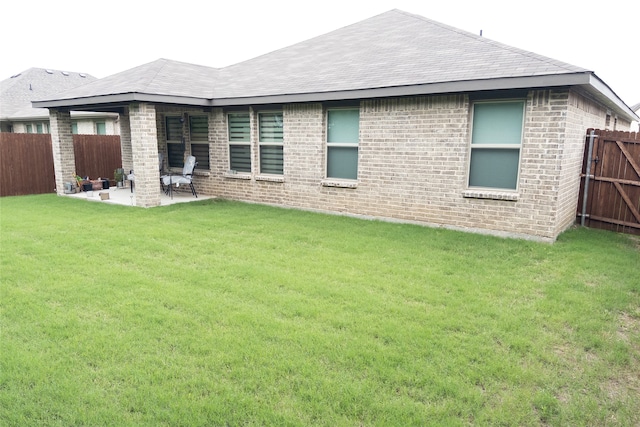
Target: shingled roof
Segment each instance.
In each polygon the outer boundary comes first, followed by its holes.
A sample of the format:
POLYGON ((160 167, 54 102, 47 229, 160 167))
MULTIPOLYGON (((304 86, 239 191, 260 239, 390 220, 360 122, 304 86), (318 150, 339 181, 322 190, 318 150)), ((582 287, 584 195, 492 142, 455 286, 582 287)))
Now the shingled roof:
POLYGON ((398 10, 393 10, 357 23, 288 47, 225 68, 219 69, 162 59, 114 75, 34 105, 44 107, 72 107, 86 109, 102 105, 106 108, 120 103, 137 101, 164 102, 192 105, 215 106, 354 99, 373 97, 445 93, 518 88, 570 86, 581 86, 606 103, 628 115, 629 109, 610 88, 589 70, 506 45, 423 17, 398 10))
POLYGON ((0 118, 5 119, 18 117, 22 118, 43 116, 48 118, 48 111, 44 109, 37 109, 32 107, 31 102, 38 99, 54 97, 58 94, 96 80, 93 76, 84 73, 70 72, 40 68, 31 68, 0 82, 0 118))

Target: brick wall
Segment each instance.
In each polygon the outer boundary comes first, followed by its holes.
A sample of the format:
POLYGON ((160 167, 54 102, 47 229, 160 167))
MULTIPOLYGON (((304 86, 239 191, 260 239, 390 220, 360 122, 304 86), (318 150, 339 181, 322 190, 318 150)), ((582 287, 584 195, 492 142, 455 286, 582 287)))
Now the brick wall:
POLYGON ((129 118, 131 135, 132 162, 135 173, 136 197, 136 206, 148 207, 160 205, 158 158, 158 147, 156 109, 153 105, 145 103, 129 105, 129 118))
POLYGON ((64 183, 72 180, 75 175, 75 158, 72 133, 70 112, 50 109, 50 127, 55 176, 57 193, 64 194, 64 183))
POLYGON ((565 126, 565 134, 563 140, 563 156, 560 163, 561 167, 559 179, 559 193, 557 207, 555 233, 558 234, 570 226, 575 222, 580 183, 579 177, 582 169, 583 156, 585 145, 585 136, 587 128, 604 128, 607 111, 603 107, 576 91, 570 91, 566 102, 567 108, 565 126))
MULTIPOLYGON (((197 172, 195 182, 199 192, 224 198, 316 210, 408 221, 419 223, 551 241, 574 222, 585 128, 601 126, 607 112, 578 93, 567 90, 529 91, 526 104, 524 138, 517 192, 481 191, 467 188, 470 132, 470 103, 467 95, 453 95, 367 100, 360 103, 359 179, 357 183, 325 179, 325 109, 321 103, 291 104, 283 106, 284 134, 284 175, 280 177, 261 176, 258 172, 258 157, 256 111, 246 108, 251 114, 253 173, 230 173, 226 111, 220 108, 208 110, 211 170, 197 172)), ((161 152, 166 148, 163 126, 165 114, 203 114, 203 109, 159 108, 157 126, 158 142, 161 152)))

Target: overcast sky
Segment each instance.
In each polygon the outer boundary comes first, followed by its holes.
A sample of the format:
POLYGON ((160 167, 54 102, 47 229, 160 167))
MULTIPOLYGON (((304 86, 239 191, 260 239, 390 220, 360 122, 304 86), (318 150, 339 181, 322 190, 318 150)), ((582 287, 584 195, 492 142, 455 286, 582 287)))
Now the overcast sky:
POLYGON ((592 70, 630 106, 640 102, 640 26, 638 22, 640 0, 589 1, 585 0, 537 0, 528 2, 496 0, 326 0, 319 2, 280 0, 247 0, 209 1, 181 0, 170 2, 154 0, 110 0, 105 2, 70 0, 57 2, 37 0, 10 0, 0 6, 0 34, 4 51, 0 65, 0 81, 32 67, 87 73, 100 78, 161 58, 217 67, 233 64, 328 32, 393 9, 405 10, 477 34, 482 30, 484 37, 592 70))

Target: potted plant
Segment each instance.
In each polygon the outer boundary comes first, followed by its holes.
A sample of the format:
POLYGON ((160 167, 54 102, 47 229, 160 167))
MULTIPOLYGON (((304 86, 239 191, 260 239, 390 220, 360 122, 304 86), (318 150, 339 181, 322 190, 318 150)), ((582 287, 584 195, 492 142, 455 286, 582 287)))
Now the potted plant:
POLYGON ((124 171, 122 168, 118 168, 114 170, 114 179, 118 188, 122 188, 123 186, 124 171))
POLYGON ((73 177, 74 177, 77 187, 76 186, 77 190, 73 192, 78 192, 82 191, 83 178, 80 176, 74 173, 73 177))

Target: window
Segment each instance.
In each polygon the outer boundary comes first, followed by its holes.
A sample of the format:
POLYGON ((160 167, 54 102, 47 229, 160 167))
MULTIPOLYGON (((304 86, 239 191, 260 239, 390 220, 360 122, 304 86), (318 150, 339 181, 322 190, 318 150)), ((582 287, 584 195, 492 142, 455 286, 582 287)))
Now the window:
POLYGON ((106 135, 106 126, 105 122, 96 122, 95 127, 96 125, 96 134, 99 135, 106 135))
POLYGON ((469 187, 479 187, 512 190, 517 188, 520 153, 523 135, 524 101, 503 101, 499 102, 476 102, 473 106, 471 153, 469 176, 469 187))
POLYGON ((240 172, 251 172, 251 147, 250 117, 249 113, 228 113, 228 129, 230 170, 240 172))
POLYGON ((33 128, 31 124, 27 124, 26 127, 26 133, 33 133, 33 128))
POLYGON ((41 134, 43 133, 43 127, 42 123, 36 123, 36 133, 41 134))
POLYGON ((191 149, 191 154, 196 157, 197 164, 195 168, 208 170, 210 168, 209 151, 208 116, 190 116, 189 118, 191 149))
POLYGON ((72 134, 78 134, 78 123, 76 122, 72 122, 72 134))
POLYGON ((258 114, 259 126, 259 143, 260 173, 283 175, 283 116, 282 112, 266 112, 258 114))
POLYGON ((168 161, 169 167, 178 167, 180 168, 184 166, 184 147, 182 131, 182 121, 181 117, 173 117, 169 116, 165 118, 168 161))
POLYGON ((327 178, 357 179, 358 159, 359 125, 359 109, 333 109, 328 111, 327 118, 327 178))

